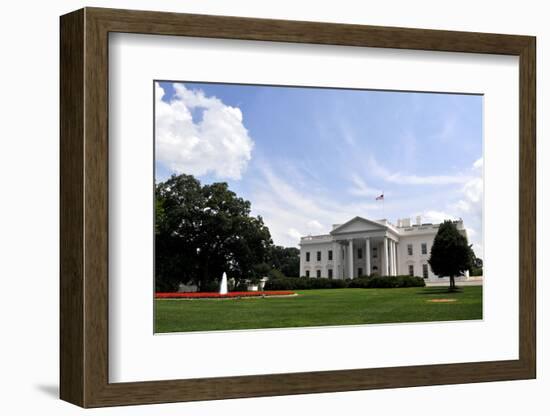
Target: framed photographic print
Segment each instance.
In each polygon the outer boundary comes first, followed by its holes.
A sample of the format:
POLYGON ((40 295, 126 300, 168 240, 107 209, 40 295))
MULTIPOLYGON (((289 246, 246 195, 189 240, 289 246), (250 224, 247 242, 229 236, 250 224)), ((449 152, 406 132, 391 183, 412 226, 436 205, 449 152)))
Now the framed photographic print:
POLYGON ((155 403, 523 379, 536 377, 535 288, 536 211, 535 206, 535 37, 91 8, 61 16, 61 383, 60 398, 83 407, 155 403))

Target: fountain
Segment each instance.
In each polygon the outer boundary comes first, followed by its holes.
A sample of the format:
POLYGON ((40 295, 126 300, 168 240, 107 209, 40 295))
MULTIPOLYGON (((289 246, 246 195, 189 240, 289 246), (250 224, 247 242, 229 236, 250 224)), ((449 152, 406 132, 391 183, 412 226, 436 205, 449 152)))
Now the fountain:
POLYGON ((221 294, 223 295, 228 293, 227 284, 227 276, 225 272, 224 272, 222 276, 222 277, 220 285, 219 294, 221 294))

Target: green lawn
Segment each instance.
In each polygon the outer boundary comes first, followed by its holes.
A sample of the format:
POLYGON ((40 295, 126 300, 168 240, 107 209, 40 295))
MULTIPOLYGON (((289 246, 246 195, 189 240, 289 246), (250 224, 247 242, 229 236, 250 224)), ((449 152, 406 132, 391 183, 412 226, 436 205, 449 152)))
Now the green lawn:
POLYGON ((174 332, 293 327, 408 322, 482 319, 482 286, 466 286, 456 293, 448 293, 446 288, 438 287, 387 289, 329 289, 296 291, 300 295, 292 297, 214 300, 208 299, 182 300, 155 300, 155 332, 174 332), (457 299, 452 302, 428 302, 433 299, 457 299))

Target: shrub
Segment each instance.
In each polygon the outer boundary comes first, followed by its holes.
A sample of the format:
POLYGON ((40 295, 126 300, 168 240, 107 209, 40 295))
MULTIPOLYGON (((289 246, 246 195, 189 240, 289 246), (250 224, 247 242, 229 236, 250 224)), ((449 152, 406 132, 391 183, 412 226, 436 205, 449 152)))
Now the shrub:
POLYGON ((425 282, 423 278, 415 276, 400 275, 398 276, 378 276, 366 279, 364 280, 365 287, 370 288, 392 288, 415 287, 425 287, 425 282))
POLYGON ((347 287, 352 288, 369 288, 370 286, 370 282, 373 278, 365 277, 359 277, 361 278, 353 279, 349 279, 346 281, 347 287))
POLYGON ((472 267, 470 271, 470 276, 482 276, 483 274, 483 268, 481 267, 472 267))
POLYGON ((328 281, 332 282, 331 283, 331 288, 335 289, 336 288, 344 288, 348 287, 346 281, 341 279, 333 279, 328 281))
POLYGON ((300 278, 287 278, 271 279, 267 281, 264 290, 296 290, 319 289, 342 288, 346 287, 345 281, 341 280, 336 280, 324 278, 311 278, 304 277, 300 278))
POLYGON ((215 292, 219 291, 220 287, 220 281, 206 281, 208 282, 203 282, 200 291, 205 292, 215 292))
POLYGON ((267 274, 269 279, 282 279, 286 277, 282 272, 277 269, 271 269, 267 274))
POLYGON ((266 282, 264 290, 297 290, 320 289, 351 288, 389 288, 412 287, 425 287, 424 279, 420 277, 413 277, 406 275, 402 276, 383 276, 363 277, 355 279, 348 279, 344 280, 340 279, 314 278, 300 277, 302 278, 287 278, 271 279, 266 282))
POLYGON ((248 290, 248 284, 243 280, 239 280, 241 281, 238 281, 232 290, 232 291, 243 292, 247 292, 248 290))

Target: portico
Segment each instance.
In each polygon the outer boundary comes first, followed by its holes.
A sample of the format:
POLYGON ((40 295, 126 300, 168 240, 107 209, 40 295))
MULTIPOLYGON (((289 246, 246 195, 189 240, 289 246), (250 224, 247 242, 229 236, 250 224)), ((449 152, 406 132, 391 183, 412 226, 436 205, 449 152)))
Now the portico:
POLYGON ((373 274, 388 275, 397 275, 397 261, 396 257, 397 253, 396 249, 397 245, 396 241, 390 237, 366 234, 365 236, 339 237, 336 239, 341 259, 340 275, 337 277, 350 279, 373 274))

